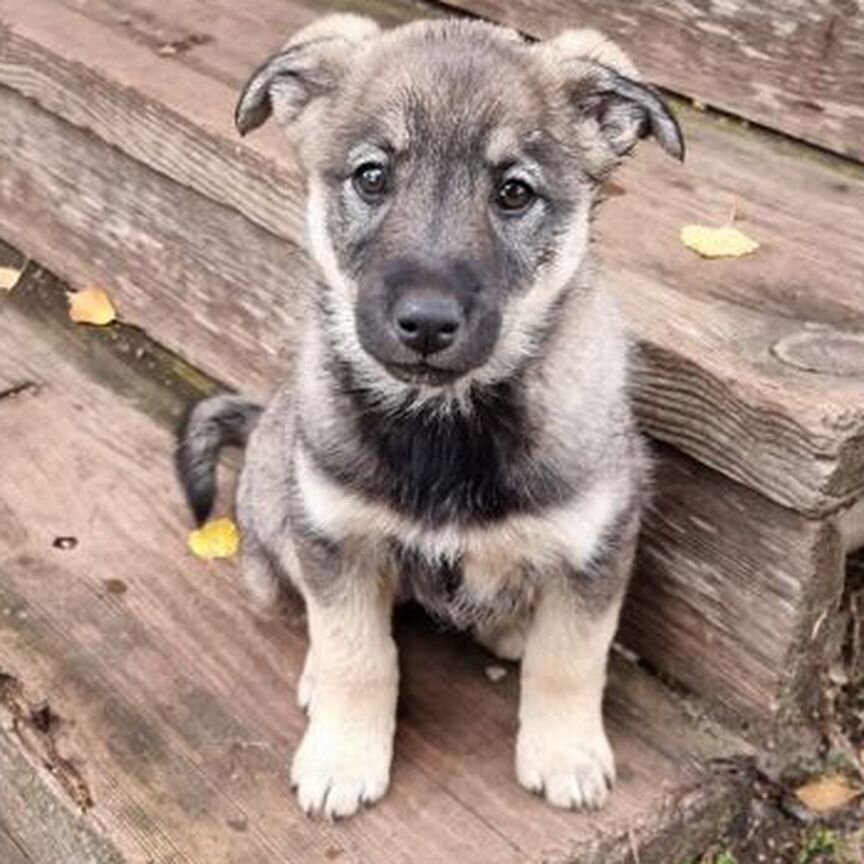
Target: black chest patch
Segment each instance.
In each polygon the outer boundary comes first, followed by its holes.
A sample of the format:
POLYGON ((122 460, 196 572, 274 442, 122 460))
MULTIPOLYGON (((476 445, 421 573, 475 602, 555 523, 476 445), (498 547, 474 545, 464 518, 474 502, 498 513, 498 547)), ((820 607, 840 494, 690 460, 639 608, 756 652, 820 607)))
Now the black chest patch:
POLYGON ((402 512, 434 525, 449 521, 478 522, 498 520, 511 513, 545 506, 563 495, 563 483, 532 457, 534 434, 521 398, 514 384, 504 383, 475 394, 470 411, 442 411, 434 405, 388 413, 372 405, 364 405, 357 418, 363 446, 374 453, 380 469, 376 492, 402 512))
POLYGON ((390 479, 388 496, 399 509, 431 522, 470 518, 484 520, 500 518, 511 510, 520 508, 519 496, 512 484, 512 469, 527 456, 530 434, 525 423, 524 412, 505 387, 485 399, 477 399, 470 414, 455 411, 440 415, 431 408, 414 409, 395 415, 372 416, 364 412, 361 423, 366 444, 375 450, 390 479))
POLYGON ((418 407, 407 397, 403 406, 383 405, 375 392, 357 383, 346 366, 334 364, 342 402, 345 428, 338 441, 325 446, 304 429, 303 440, 319 467, 350 489, 384 502, 407 516, 434 526, 453 521, 462 524, 496 521, 516 512, 536 511, 572 497, 573 485, 544 463, 536 448, 537 432, 530 420, 518 382, 509 381, 475 391, 469 410, 445 410, 433 403, 418 407))

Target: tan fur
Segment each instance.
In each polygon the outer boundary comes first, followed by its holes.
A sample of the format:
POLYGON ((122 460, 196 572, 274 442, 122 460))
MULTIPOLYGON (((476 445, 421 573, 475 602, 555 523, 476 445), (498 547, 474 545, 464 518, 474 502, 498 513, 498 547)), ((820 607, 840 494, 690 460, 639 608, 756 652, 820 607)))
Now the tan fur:
POLYGON ((573 603, 572 593, 556 583, 549 583, 541 594, 526 641, 522 663, 519 727, 516 749, 516 772, 520 783, 531 791, 542 792, 554 806, 598 808, 604 803, 615 777, 614 758, 603 727, 602 696, 605 685, 607 656, 618 621, 620 603, 613 604, 599 617, 587 614, 573 603))
POLYGON ((372 803, 382 797, 389 783, 398 688, 398 669, 395 646, 390 632, 394 584, 375 571, 374 561, 352 581, 350 594, 337 606, 322 604, 313 594, 305 593, 311 646, 299 689, 299 699, 309 714, 309 724, 292 763, 291 778, 303 810, 333 819, 351 815, 360 802, 372 803))
POLYGON ((550 58, 550 63, 558 62, 562 59, 572 59, 576 58, 588 60, 610 67, 638 81, 640 76, 636 67, 628 55, 617 44, 595 29, 585 28, 565 31, 553 39, 539 44, 539 50, 550 58))

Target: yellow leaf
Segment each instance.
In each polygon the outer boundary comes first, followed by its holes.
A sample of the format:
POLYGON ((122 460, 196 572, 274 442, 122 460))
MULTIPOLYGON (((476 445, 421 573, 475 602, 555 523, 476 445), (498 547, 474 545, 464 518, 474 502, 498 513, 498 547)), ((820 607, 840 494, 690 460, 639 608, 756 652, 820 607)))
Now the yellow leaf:
POLYGON ((199 529, 191 531, 188 538, 188 545, 190 549, 196 556, 207 560, 219 558, 227 558, 236 554, 239 546, 239 534, 235 524, 229 517, 222 517, 208 522, 199 529))
POLYGON ((740 230, 731 226, 713 227, 693 224, 685 226, 681 229, 680 238, 684 245, 706 258, 739 257, 750 254, 759 248, 759 244, 740 230))
POLYGON ((845 806, 861 794, 861 790, 856 789, 850 782, 848 778, 841 774, 830 774, 810 781, 798 788, 795 792, 796 797, 810 809, 816 813, 826 813, 845 806))
POLYGON ((83 323, 101 326, 109 324, 116 319, 116 311, 112 302, 104 290, 96 288, 92 288, 73 292, 67 292, 67 296, 69 304, 69 318, 76 323, 83 323))
POLYGON ((23 270, 13 267, 0 267, 0 290, 10 291, 15 288, 22 274, 23 270))

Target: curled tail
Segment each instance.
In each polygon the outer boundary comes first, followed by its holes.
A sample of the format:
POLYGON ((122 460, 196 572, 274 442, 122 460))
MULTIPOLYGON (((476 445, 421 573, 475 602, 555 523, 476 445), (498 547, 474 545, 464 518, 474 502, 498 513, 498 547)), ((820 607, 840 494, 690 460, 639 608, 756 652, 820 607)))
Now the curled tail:
POLYGON ((243 446, 262 412, 262 407, 250 400, 236 395, 222 394, 198 402, 187 416, 179 431, 176 458, 177 471, 188 502, 199 525, 206 521, 212 509, 216 492, 216 468, 219 452, 226 445, 243 446))

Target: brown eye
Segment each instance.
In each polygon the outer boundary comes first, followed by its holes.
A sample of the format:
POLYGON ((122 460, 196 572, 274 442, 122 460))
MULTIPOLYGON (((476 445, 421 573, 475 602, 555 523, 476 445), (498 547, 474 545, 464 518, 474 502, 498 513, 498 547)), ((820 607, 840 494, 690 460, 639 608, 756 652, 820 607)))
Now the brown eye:
POLYGON ((379 163, 368 162, 361 165, 356 169, 353 175, 353 183, 359 195, 369 202, 380 200, 388 190, 388 183, 389 179, 386 167, 379 163))
POLYGON ((536 195, 532 187, 524 181, 516 179, 511 179, 505 181, 498 189, 496 195, 496 203, 501 210, 512 213, 523 211, 532 203, 536 195))

